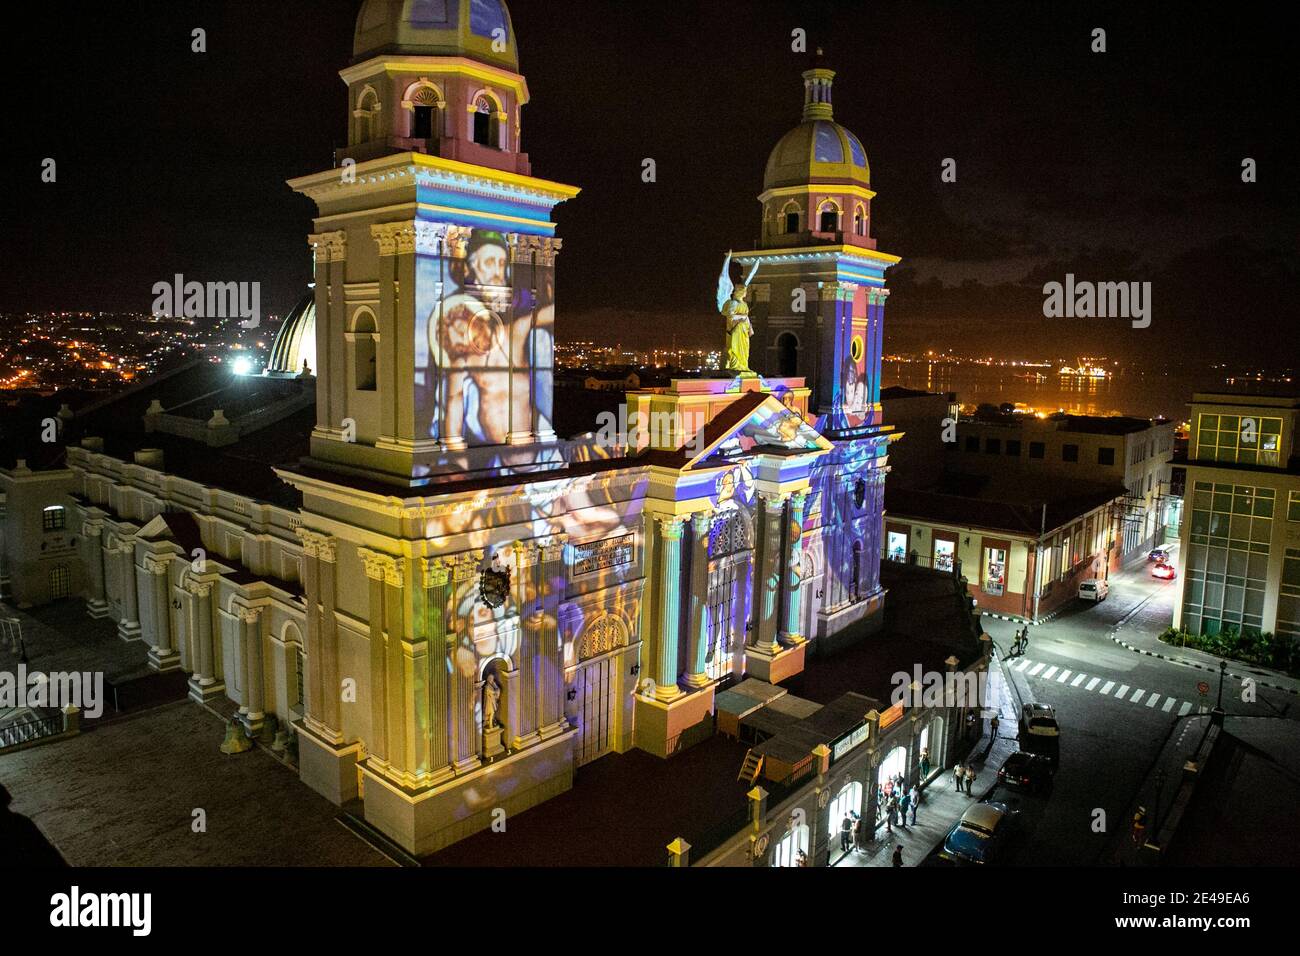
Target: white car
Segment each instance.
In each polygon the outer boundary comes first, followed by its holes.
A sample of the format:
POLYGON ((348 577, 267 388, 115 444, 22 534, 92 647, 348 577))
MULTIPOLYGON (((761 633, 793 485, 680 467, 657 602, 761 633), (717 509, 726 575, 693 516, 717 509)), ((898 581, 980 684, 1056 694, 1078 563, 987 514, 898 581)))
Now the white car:
POLYGON ((1108 582, 1104 579, 1089 579, 1081 582, 1079 586, 1078 598, 1099 603, 1107 598, 1109 589, 1108 582))

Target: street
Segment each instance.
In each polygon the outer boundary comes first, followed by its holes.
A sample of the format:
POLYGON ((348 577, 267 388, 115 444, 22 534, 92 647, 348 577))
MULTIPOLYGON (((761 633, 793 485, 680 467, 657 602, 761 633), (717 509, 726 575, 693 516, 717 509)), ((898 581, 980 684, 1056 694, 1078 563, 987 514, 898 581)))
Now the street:
MULTIPOLYGON (((1154 648, 1154 637, 1168 625, 1179 582, 1153 579, 1144 561, 1111 575, 1109 599, 1096 605, 1076 601, 1053 620, 1031 629, 1026 653, 1008 659, 1017 623, 984 618, 984 628, 992 637, 1017 702, 1035 701, 1055 705, 1061 730, 1061 762, 1052 787, 1044 796, 1029 796, 998 787, 990 797, 1020 811, 1016 836, 1004 861, 1011 865, 1094 865, 1108 863, 1115 841, 1127 838, 1133 801, 1169 737, 1200 726, 1195 716, 1216 705, 1219 674, 1137 653, 1117 644, 1110 635, 1123 620, 1121 634, 1130 642, 1139 634, 1154 648), (1197 687, 1208 683, 1209 693, 1202 697, 1197 687)), ((1255 702, 1243 702, 1240 681, 1224 681, 1223 705, 1227 714, 1297 717, 1294 694, 1259 686, 1255 702)), ((1004 720, 999 735, 1017 735, 1016 723, 1004 720)))

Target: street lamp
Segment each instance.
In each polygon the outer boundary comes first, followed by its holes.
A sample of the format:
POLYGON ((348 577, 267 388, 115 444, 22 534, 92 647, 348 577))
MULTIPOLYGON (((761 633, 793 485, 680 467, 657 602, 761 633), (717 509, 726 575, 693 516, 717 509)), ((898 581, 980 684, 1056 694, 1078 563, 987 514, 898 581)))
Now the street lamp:
POLYGON ((1226 659, 1221 659, 1219 666, 1220 678, 1218 692, 1218 698, 1215 710, 1214 719, 1221 724, 1224 714, 1222 706, 1223 683, 1228 663, 1226 659))

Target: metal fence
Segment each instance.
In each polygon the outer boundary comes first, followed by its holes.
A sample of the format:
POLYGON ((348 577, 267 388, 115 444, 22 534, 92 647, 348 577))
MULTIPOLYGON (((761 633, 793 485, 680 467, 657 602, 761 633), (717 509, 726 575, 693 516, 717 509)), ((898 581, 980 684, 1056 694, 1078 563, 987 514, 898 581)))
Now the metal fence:
POLYGON ((64 731, 64 717, 58 710, 28 714, 0 727, 0 752, 44 738, 59 734, 64 731))

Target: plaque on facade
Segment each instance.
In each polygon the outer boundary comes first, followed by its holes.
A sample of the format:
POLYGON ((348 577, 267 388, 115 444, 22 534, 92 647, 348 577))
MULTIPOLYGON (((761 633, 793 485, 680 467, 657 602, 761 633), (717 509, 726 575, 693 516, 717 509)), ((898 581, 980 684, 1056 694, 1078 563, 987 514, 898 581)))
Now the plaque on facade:
POLYGON ((491 608, 499 608, 505 603, 509 595, 510 581, 510 569, 495 559, 493 565, 483 570, 480 579, 480 597, 484 604, 491 608))
POLYGON ((626 534, 619 537, 586 544, 573 544, 573 576, 578 576, 630 565, 634 558, 634 535, 626 534))

